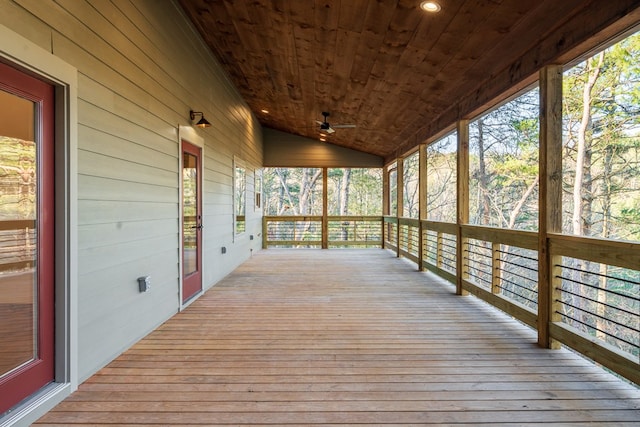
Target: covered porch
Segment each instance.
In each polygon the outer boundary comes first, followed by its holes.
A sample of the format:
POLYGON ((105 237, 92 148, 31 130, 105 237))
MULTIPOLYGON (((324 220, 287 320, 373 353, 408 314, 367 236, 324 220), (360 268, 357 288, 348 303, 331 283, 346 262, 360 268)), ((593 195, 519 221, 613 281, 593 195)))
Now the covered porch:
POLYGON ((259 252, 205 294, 81 385, 79 390, 38 421, 37 425, 330 425, 334 424, 417 425, 529 425, 550 424, 575 425, 636 425, 640 417, 640 390, 565 349, 553 350, 538 347, 535 331, 476 298, 456 296, 456 287, 431 273, 419 272, 414 264, 385 249, 303 250, 271 249, 259 252))

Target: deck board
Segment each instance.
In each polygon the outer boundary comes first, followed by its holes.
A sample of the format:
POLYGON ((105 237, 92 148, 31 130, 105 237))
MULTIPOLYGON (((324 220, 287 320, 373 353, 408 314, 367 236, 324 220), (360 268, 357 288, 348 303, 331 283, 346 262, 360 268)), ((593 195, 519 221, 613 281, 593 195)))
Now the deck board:
POLYGON ((457 297, 452 286, 430 274, 417 272, 413 265, 385 250, 269 250, 259 252, 193 304, 157 329, 80 386, 79 390, 43 417, 36 425, 327 425, 512 425, 602 425, 637 426, 640 422, 640 390, 567 351, 537 348, 535 332, 472 297, 457 297))

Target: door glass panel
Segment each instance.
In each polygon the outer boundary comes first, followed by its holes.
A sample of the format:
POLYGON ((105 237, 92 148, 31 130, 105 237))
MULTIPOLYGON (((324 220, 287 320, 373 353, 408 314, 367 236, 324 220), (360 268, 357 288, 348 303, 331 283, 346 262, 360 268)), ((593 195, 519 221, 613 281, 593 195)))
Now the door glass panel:
POLYGON ((37 158, 35 138, 36 103, 0 90, 0 379, 24 365, 34 360, 38 355, 37 316, 37 285, 36 256, 37 252, 36 215, 38 203, 37 172, 37 158))
POLYGON ((244 232, 246 228, 246 223, 245 219, 246 211, 246 170, 242 167, 235 166, 235 213, 236 233, 239 234, 244 232))
POLYGON ((197 212, 197 185, 198 181, 197 172, 197 156, 187 153, 183 153, 183 278, 198 271, 197 248, 197 227, 198 223, 197 212))

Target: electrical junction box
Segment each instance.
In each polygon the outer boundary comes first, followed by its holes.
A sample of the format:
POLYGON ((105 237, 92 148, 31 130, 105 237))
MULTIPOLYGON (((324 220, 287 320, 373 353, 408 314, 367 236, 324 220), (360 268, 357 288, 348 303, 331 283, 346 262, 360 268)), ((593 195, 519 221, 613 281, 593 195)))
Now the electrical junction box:
POLYGON ((146 292, 150 290, 150 276, 143 276, 136 279, 138 280, 139 288, 139 292, 146 292))

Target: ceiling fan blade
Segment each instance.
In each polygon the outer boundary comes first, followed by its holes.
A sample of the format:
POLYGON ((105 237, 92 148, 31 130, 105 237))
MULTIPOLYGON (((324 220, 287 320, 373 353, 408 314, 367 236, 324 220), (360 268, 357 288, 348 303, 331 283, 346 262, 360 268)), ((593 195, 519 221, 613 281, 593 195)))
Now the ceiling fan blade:
POLYGON ((315 122, 320 125, 322 125, 324 122, 316 120, 315 122))
POLYGON ((329 127, 325 130, 327 134, 331 134, 335 132, 335 130, 331 127, 329 127))
POLYGON ((354 128, 357 126, 354 124, 341 124, 337 125, 332 125, 333 128, 354 128))

